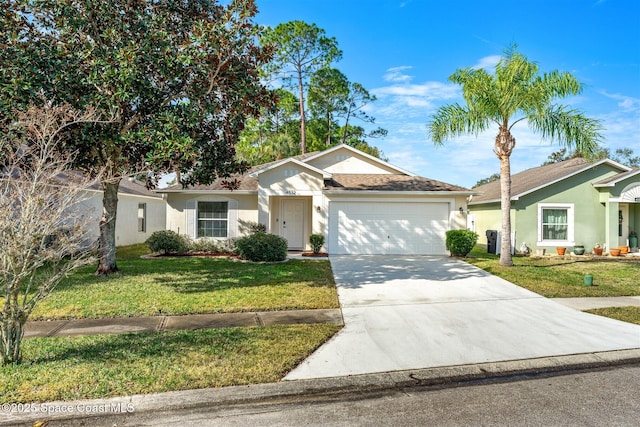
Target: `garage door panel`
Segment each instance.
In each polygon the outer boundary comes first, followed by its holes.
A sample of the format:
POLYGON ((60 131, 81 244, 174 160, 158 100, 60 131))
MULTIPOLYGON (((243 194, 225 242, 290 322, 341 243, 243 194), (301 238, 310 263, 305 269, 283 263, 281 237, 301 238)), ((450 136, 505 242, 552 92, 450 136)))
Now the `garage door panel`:
POLYGON ((446 250, 444 245, 445 233, 448 227, 448 203, 381 203, 359 202, 333 202, 330 207, 330 252, 337 254, 445 254, 446 250))

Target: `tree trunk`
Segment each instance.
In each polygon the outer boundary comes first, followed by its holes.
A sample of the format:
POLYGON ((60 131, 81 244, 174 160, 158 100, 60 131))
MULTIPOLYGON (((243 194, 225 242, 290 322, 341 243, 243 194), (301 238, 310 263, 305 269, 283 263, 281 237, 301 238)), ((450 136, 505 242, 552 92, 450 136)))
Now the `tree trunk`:
POLYGON ((510 156, 504 156, 500 158, 500 175, 501 197, 501 212, 502 216, 501 239, 500 245, 501 250, 500 257, 500 265, 507 266, 512 266, 513 264, 511 253, 511 200, 510 202, 511 195, 510 156))
POLYGON ((506 123, 501 127, 495 142, 495 152, 500 161, 500 177, 501 199, 501 208, 502 220, 500 250, 500 265, 507 266, 512 266, 513 262, 511 252, 511 189, 510 162, 510 156, 515 146, 515 141, 508 128, 506 123))
POLYGON ((27 317, 21 318, 21 315, 16 316, 11 309, 7 314, 6 309, 0 316, 0 353, 0 366, 18 363, 21 361, 21 343, 24 331, 23 327, 27 317))
POLYGON ((301 140, 300 144, 301 150, 301 154, 306 154, 306 122, 304 104, 304 90, 303 86, 302 75, 300 71, 298 74, 299 100, 300 124, 300 136, 301 140))
POLYGON ((115 181, 106 181, 102 182, 103 190, 103 213, 99 225, 100 230, 99 243, 99 265, 96 274, 101 275, 109 274, 118 271, 116 263, 116 242, 115 238, 118 197, 119 180, 115 181))
POLYGON ((332 126, 331 114, 329 113, 327 113, 327 135, 326 146, 329 147, 331 146, 331 124, 332 126))

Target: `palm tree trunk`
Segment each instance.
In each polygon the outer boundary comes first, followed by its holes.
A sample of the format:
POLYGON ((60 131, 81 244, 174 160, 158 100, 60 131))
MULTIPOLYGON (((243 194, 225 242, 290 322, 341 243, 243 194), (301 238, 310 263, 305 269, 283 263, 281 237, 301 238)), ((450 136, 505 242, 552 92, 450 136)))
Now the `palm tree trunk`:
POLYGON ((500 255, 500 265, 507 266, 512 266, 513 264, 511 253, 511 187, 510 164, 510 156, 504 156, 500 158, 500 175, 501 197, 501 212, 502 216, 501 239, 500 245, 501 250, 500 255))
POLYGON ((511 254, 511 186, 510 163, 510 156, 515 146, 515 140, 509 130, 506 121, 501 127, 495 142, 495 152, 500 161, 501 208, 502 220, 500 249, 501 247, 500 260, 500 265, 507 266, 512 266, 513 262, 511 254))

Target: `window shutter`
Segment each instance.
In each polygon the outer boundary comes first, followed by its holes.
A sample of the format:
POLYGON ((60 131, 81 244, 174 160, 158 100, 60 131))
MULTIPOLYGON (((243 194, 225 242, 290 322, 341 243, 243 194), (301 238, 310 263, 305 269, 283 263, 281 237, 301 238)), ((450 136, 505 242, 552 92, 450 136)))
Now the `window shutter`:
POLYGON ((238 237, 238 201, 231 199, 228 202, 228 238, 234 238, 238 237))
POLYGON ((185 209, 186 219, 186 234, 192 238, 196 238, 195 226, 196 204, 196 200, 187 200, 185 209))

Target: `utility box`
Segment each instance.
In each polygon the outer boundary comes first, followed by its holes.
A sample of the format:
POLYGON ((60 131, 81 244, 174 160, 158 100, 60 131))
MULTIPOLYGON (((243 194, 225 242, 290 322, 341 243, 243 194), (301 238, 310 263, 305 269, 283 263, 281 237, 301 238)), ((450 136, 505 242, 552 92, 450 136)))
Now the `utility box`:
POLYGON ((487 252, 491 254, 496 254, 497 252, 498 236, 498 231, 496 230, 487 230, 486 232, 487 244, 487 252))

